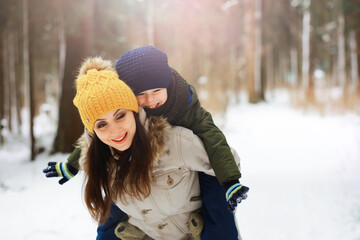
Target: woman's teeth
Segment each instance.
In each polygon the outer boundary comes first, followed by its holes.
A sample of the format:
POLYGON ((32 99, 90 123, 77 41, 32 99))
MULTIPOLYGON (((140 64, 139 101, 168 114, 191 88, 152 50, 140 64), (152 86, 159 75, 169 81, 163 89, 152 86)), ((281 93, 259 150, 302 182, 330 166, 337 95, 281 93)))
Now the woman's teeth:
POLYGON ((126 136, 126 132, 121 138, 115 139, 112 141, 119 142, 125 138, 126 136))

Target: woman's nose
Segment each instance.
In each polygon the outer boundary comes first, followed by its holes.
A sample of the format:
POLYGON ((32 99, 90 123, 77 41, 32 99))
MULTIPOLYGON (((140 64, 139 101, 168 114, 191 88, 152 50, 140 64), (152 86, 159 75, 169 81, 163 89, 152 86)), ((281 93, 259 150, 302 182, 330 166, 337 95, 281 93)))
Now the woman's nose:
POLYGON ((111 137, 112 138, 116 138, 120 136, 123 131, 121 127, 117 126, 114 124, 113 124, 110 126, 109 133, 111 137))

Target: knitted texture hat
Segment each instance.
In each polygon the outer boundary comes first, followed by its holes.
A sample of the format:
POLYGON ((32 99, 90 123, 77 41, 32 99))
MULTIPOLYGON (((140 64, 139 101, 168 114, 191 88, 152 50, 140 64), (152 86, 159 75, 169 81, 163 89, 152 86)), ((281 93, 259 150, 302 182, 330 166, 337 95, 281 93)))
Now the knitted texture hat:
POLYGON ((170 85, 172 77, 171 69, 168 64, 168 59, 166 53, 152 46, 144 46, 132 50, 127 52, 122 55, 116 63, 116 68, 119 78, 129 85, 132 89, 136 95, 142 92, 150 89, 159 88, 166 88, 170 85))
POLYGON ((95 121, 105 113, 119 109, 126 109, 138 112, 138 106, 136 98, 132 91, 124 82, 120 80, 115 72, 110 70, 100 70, 102 69, 97 67, 103 60, 100 58, 93 58, 85 61, 81 69, 85 69, 84 75, 80 74, 76 81, 76 86, 77 92, 73 102, 78 109, 82 121, 85 127, 93 134, 94 125, 95 121), (91 63, 93 65, 91 70, 84 65, 91 63))

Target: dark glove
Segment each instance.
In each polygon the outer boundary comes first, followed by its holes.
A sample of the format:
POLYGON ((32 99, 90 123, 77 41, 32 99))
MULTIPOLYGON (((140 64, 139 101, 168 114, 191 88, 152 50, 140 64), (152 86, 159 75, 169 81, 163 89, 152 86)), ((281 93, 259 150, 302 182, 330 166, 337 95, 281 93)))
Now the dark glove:
POLYGON ((236 209, 237 205, 241 203, 241 201, 246 199, 247 197, 247 193, 249 190, 249 188, 241 184, 237 181, 233 181, 233 182, 224 184, 227 189, 226 194, 226 198, 228 205, 229 212, 230 211, 234 211, 236 209))
POLYGON ((59 180, 59 184, 63 184, 75 176, 78 172, 78 170, 70 165, 68 162, 49 162, 47 168, 43 169, 43 172, 46 173, 46 177, 61 177, 63 178, 59 180))

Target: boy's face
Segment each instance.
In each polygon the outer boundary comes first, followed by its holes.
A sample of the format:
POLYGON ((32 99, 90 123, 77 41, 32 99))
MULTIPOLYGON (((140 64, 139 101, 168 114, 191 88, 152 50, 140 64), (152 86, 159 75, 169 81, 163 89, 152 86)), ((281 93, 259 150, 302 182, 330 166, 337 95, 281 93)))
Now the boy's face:
POLYGON ((139 107, 154 109, 159 107, 163 105, 167 100, 167 89, 165 88, 154 88, 156 89, 152 89, 144 91, 140 93, 136 96, 138 103, 139 107))

